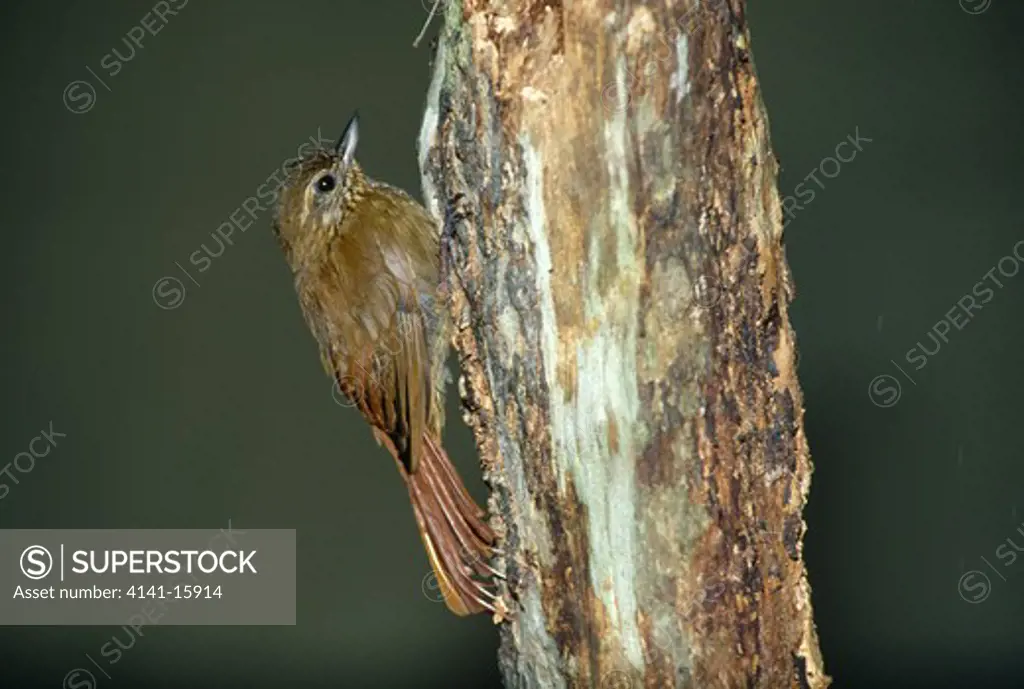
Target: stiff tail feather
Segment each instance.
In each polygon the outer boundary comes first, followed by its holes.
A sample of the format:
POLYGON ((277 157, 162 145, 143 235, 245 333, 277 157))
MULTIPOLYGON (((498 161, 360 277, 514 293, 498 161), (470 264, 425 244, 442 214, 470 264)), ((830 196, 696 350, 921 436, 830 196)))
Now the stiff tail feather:
MULTIPOLYGON (((421 453, 414 472, 409 473, 396 454, 396 463, 407 485, 418 528, 447 607, 454 613, 461 616, 495 610, 496 598, 488 586, 489 578, 501 575, 487 564, 494 553, 495 535, 484 520, 485 513, 473 500, 443 449, 429 433, 424 433, 421 453)), ((390 439, 379 432, 378 439, 395 455, 390 439)))

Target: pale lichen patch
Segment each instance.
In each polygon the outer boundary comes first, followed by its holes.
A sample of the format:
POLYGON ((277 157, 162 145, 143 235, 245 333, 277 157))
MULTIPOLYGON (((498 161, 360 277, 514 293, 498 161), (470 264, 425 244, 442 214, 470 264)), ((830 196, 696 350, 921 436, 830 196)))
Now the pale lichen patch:
MULTIPOLYGON (((540 336, 542 360, 546 384, 553 399, 558 388, 557 375, 559 344, 558 325, 551 279, 553 264, 547 236, 547 226, 543 189, 543 164, 539 154, 527 137, 521 137, 519 142, 521 147, 526 180, 524 199, 526 227, 532 246, 536 269, 535 274, 540 313, 540 336)), ((562 420, 554 418, 560 409, 552 408, 552 426, 562 420)), ((561 491, 565 489, 564 477, 559 471, 558 476, 561 491)))
MULTIPOLYGON (((592 588, 609 618, 609 627, 618 631, 628 662, 639 668, 643 663, 641 639, 636 623, 637 600, 633 586, 636 494, 633 459, 643 440, 636 432, 639 409, 636 366, 638 315, 638 252, 636 227, 629 202, 626 118, 623 114, 606 124, 605 144, 608 148, 609 212, 604 232, 611 241, 599 243, 611 251, 588 250, 589 273, 598 273, 604 261, 612 262, 622 272, 604 295, 590 279, 583 300, 590 327, 567 334, 563 326, 561 333, 565 347, 560 349, 558 324, 551 276, 553 267, 548 237, 553 220, 545 213, 543 165, 539 154, 526 137, 519 138, 526 174, 525 203, 527 225, 537 263, 536 287, 540 302, 540 338, 545 379, 549 388, 552 457, 563 491, 566 476, 571 476, 581 504, 586 507, 592 588), (559 355, 575 357, 575 389, 565 390, 558 372, 564 365, 559 355), (615 426, 615 452, 609 443, 611 427, 615 426)), ((553 271, 560 275, 569 267, 561 264, 553 271)))
POLYGON ((682 100, 690 92, 688 39, 685 34, 681 33, 676 36, 675 42, 676 70, 670 75, 670 88, 676 93, 676 103, 679 104, 682 100))
POLYGON ((627 52, 632 55, 637 54, 649 41, 651 36, 658 28, 655 18, 650 9, 642 5, 635 8, 630 17, 626 27, 626 42, 625 47, 627 52))
POLYGON ((540 90, 531 86, 526 86, 521 90, 521 94, 524 100, 542 105, 546 104, 548 100, 547 94, 540 90))
POLYGON ((436 142, 440 111, 440 93, 445 71, 445 43, 441 42, 438 47, 436 55, 436 64, 427 95, 427 101, 418 139, 418 161, 422 183, 422 193, 427 208, 436 221, 441 222, 441 217, 436 190, 431 177, 427 172, 428 157, 436 142))

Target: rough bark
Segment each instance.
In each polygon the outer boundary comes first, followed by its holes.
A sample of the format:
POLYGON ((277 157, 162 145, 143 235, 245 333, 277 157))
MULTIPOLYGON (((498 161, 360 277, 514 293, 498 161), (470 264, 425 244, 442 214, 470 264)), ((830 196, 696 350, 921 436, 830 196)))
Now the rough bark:
POLYGON ((491 508, 504 548, 502 594, 511 612, 502 625, 499 661, 508 687, 826 687, 802 556, 803 508, 811 474, 788 303, 794 294, 782 249, 777 170, 751 57, 743 0, 629 2, 618 0, 448 0, 419 145, 425 199, 443 227, 442 258, 462 368, 461 393, 492 492, 491 508))

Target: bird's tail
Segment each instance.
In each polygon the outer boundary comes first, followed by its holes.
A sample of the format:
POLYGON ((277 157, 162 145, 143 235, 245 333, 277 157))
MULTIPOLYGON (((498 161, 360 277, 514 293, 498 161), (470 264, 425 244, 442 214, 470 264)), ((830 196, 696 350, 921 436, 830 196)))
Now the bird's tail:
POLYGON ((496 573, 488 563, 492 555, 496 536, 483 520, 485 514, 472 499, 443 449, 430 434, 424 434, 423 450, 416 472, 405 477, 420 534, 446 604, 457 616, 495 610, 494 595, 480 579, 488 579, 496 573))
POLYGON ((489 565, 496 537, 484 520, 486 514, 473 500, 439 442, 428 433, 424 433, 421 453, 414 472, 410 474, 400 460, 396 462, 407 485, 418 528, 441 593, 448 608, 460 616, 495 610, 495 597, 488 584, 492 577, 501 575, 489 565))

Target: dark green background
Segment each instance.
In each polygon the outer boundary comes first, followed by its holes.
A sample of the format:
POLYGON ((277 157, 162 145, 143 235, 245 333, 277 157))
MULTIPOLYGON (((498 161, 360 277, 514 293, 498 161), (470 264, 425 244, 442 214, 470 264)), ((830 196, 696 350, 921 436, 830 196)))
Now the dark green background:
MULTIPOLYGON (((296 528, 299 533, 297 626, 270 628, 149 628, 97 686, 496 687, 496 633, 487 618, 456 619, 420 591, 428 567, 395 468, 352 411, 337 407, 296 303, 288 272, 264 216, 192 283, 180 308, 162 311, 152 299, 153 284, 187 258, 317 128, 334 138, 354 108, 361 110, 361 160, 370 173, 418 193, 415 146, 429 74, 429 47, 410 47, 426 15, 419 1, 192 1, 110 79, 90 111, 72 115, 60 98, 69 81, 107 75, 98 63, 141 18, 151 3, 6 3, 2 6, 5 140, 3 174, 3 393, 0 464, 5 464, 50 422, 68 437, 0 502, 1 528, 97 527, 296 528)), ((872 140, 787 228, 785 242, 799 293, 791 312, 799 338, 807 429, 816 465, 805 544, 823 653, 837 687, 930 686, 1024 686, 1024 556, 999 579, 982 562, 1024 522, 1021 415, 1024 274, 1007 280, 991 302, 902 385, 902 399, 890 409, 872 405, 867 386, 916 344, 1024 234, 1022 3, 999 0, 979 16, 966 13, 955 0, 753 2, 752 42, 787 194, 855 128, 872 140), (972 568, 991 573, 991 596, 975 606, 960 599, 957 580, 972 568)), ((0 687, 56 686, 119 630, 65 627, 0 629, 0 687)), ((477 489, 470 435, 453 412, 446 444, 477 489)))

